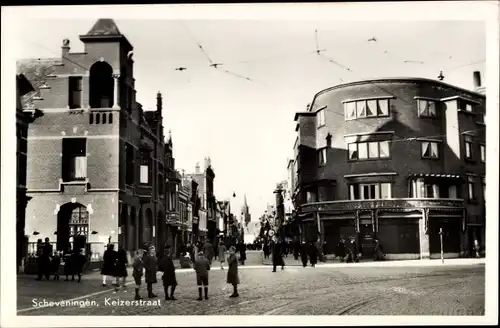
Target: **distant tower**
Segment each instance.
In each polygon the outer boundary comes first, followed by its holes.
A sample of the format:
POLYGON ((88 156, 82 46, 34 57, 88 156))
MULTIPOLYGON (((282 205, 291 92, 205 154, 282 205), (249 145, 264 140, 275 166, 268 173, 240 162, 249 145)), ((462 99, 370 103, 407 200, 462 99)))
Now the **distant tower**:
POLYGON ((244 203, 242 207, 242 214, 244 219, 245 225, 249 225, 248 224, 251 220, 251 216, 249 212, 249 207, 247 203, 246 194, 244 196, 244 203))

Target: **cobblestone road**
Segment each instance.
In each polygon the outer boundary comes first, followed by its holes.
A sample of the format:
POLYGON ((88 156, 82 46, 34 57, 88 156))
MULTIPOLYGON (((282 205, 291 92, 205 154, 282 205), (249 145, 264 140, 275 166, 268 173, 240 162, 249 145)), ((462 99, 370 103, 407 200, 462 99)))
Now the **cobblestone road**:
MULTIPOLYGON (((239 299, 228 298, 233 288, 225 282, 227 272, 213 269, 210 274, 210 300, 197 301, 197 288, 195 284, 195 274, 191 271, 177 273, 178 287, 176 291, 177 301, 164 301, 162 283, 156 284, 155 291, 159 296, 161 306, 106 306, 105 300, 133 300, 133 286, 129 285, 129 293, 120 292, 115 294, 108 292, 83 298, 82 300, 96 301, 98 306, 88 307, 58 307, 29 310, 17 315, 273 315, 484 315, 485 289, 484 266, 476 266, 458 267, 358 267, 333 268, 321 267, 312 268, 288 267, 283 271, 272 273, 270 268, 241 268, 240 273, 239 299)), ((88 294, 99 289, 99 280, 93 279, 83 281, 82 286, 88 286, 88 294)), ((39 297, 48 300, 59 301, 65 298, 55 291, 51 297, 46 292, 39 297)), ((59 282, 55 288, 70 288, 71 282, 59 282)), ((145 289, 141 292, 145 297, 145 289)))

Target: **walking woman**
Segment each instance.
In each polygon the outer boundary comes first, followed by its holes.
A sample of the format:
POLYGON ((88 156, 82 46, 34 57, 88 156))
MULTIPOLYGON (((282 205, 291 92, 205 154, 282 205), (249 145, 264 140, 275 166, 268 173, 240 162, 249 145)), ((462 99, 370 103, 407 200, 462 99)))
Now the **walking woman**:
POLYGON ((227 283, 232 285, 233 287, 233 294, 229 297, 237 297, 239 296, 237 288, 237 285, 241 282, 239 281, 238 268, 238 261, 235 253, 236 251, 235 246, 231 246, 229 251, 228 266, 229 266, 227 274, 227 283))
POLYGON ((126 277, 128 276, 127 267, 128 263, 127 254, 123 247, 124 246, 120 246, 118 251, 117 253, 116 268, 115 266, 116 271, 115 275, 116 279, 116 287, 115 292, 119 291, 120 287, 120 277, 121 279, 121 285, 123 288, 124 292, 126 292, 126 277))
POLYGON ((177 284, 175 272, 175 268, 173 260, 171 255, 171 251, 170 246, 167 246, 164 251, 164 255, 161 259, 158 266, 159 271, 163 272, 162 281, 163 279, 164 290, 165 296, 165 300, 177 300, 174 296, 174 292, 176 288, 177 284), (171 287, 170 296, 168 289, 169 285, 171 287))
POLYGON ((116 271, 115 266, 116 265, 117 253, 114 249, 114 245, 113 244, 109 244, 106 251, 104 252, 103 259, 103 264, 101 270, 101 274, 103 277, 102 286, 106 288, 107 282, 107 277, 110 276, 114 276, 116 271))
POLYGON ((312 267, 315 267, 316 263, 317 265, 318 255, 318 250, 316 245, 314 244, 316 243, 310 243, 309 248, 309 259, 312 267))
POLYGON ((157 271, 157 261, 156 254, 154 246, 150 246, 148 251, 148 255, 144 257, 143 261, 145 270, 145 280, 147 285, 148 297, 153 298, 157 297, 157 295, 153 293, 153 284, 157 283, 157 277, 156 279, 157 271))
POLYGON ((308 258, 308 253, 307 244, 304 242, 302 242, 300 250, 300 254, 301 260, 303 267, 305 267, 307 266, 308 258))
POLYGON ((242 242, 240 245, 240 260, 242 265, 244 265, 246 260, 246 245, 242 242))
POLYGON ((225 262, 225 258, 226 248, 223 241, 221 240, 219 244, 218 251, 218 259, 220 263, 221 270, 224 270, 223 263, 225 262))

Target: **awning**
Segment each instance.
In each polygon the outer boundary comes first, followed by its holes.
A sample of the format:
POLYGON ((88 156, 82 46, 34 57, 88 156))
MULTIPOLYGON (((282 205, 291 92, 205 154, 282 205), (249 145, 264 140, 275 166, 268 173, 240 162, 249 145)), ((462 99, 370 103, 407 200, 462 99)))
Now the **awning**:
POLYGON ((460 179, 461 177, 460 175, 448 174, 429 173, 422 173, 418 174, 410 174, 409 177, 428 177, 443 178, 460 179))

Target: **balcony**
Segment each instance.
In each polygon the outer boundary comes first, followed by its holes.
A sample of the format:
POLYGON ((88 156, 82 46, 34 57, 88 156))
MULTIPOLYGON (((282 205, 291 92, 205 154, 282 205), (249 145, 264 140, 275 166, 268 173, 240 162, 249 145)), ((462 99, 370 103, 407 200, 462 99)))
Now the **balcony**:
POLYGON ((382 209, 407 209, 438 208, 460 209, 464 207, 464 199, 452 199, 448 198, 444 199, 418 198, 398 198, 396 199, 356 200, 331 201, 308 203, 300 206, 300 212, 305 213, 310 213, 318 211, 348 211, 382 209))

